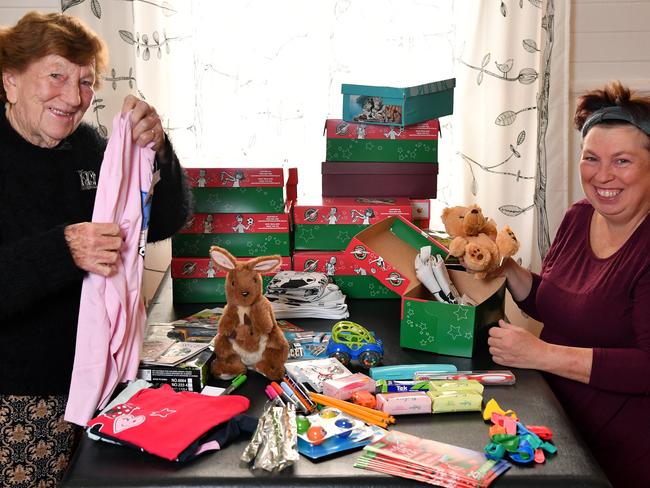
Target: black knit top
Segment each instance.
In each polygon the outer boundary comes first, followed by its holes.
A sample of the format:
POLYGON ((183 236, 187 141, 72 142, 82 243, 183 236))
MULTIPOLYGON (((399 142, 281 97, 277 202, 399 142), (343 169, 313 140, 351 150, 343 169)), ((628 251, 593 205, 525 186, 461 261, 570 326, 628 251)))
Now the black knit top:
MULTIPOLYGON (((73 134, 51 149, 32 145, 15 132, 7 120, 4 109, 0 106, 0 394, 29 395, 64 394, 68 392, 74 356, 81 285, 85 272, 75 265, 64 237, 64 226, 91 220, 96 190, 92 183, 93 177, 97 180, 107 141, 90 125, 82 123, 73 134)), ((150 242, 166 239, 183 226, 191 211, 191 197, 182 169, 168 141, 169 161, 157 161, 162 179, 155 187, 148 238, 150 242)))

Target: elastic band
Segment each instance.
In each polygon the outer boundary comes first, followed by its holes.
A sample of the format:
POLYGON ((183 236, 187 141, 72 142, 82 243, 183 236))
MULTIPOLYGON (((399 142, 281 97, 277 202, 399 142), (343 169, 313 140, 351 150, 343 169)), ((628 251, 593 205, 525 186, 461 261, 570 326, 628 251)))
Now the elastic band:
POLYGON ((589 130, 595 125, 602 123, 606 121, 615 120, 623 121, 633 125, 642 131, 647 135, 650 136, 650 119, 638 120, 632 116, 629 112, 617 105, 602 108, 592 113, 586 120, 582 128, 581 133, 582 137, 584 138, 589 130))

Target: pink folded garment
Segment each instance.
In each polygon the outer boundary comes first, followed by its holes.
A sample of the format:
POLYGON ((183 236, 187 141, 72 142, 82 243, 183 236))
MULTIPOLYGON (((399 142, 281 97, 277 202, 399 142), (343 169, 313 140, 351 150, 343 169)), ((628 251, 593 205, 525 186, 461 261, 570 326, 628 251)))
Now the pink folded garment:
POLYGON ((98 408, 104 408, 119 382, 131 380, 136 377, 143 331, 146 319, 145 309, 141 299, 141 283, 148 222, 153 165, 155 154, 152 148, 141 148, 132 142, 130 113, 117 115, 113 121, 113 130, 106 149, 100 172, 92 220, 94 222, 115 222, 121 226, 124 241, 120 252, 121 260, 116 274, 107 278, 90 272, 83 280, 74 363, 65 420, 84 426, 98 408))

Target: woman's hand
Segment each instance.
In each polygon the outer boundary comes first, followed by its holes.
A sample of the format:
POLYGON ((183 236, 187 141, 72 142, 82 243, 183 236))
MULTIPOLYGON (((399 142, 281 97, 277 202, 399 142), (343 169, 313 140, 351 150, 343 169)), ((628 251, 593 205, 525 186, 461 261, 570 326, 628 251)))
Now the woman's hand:
POLYGON ((154 107, 139 99, 132 95, 127 95, 124 100, 122 109, 122 113, 126 113, 132 109, 131 120, 133 141, 141 147, 145 147, 151 143, 153 148, 159 157, 164 157, 165 145, 165 135, 163 129, 161 120, 154 107))
POLYGON ((518 368, 526 368, 543 369, 540 360, 545 358, 548 344, 524 328, 499 320, 499 326, 490 328, 488 341, 489 351, 495 363, 506 366, 518 368))
POLYGON ((114 223, 99 223, 84 222, 65 226, 64 235, 74 261, 77 266, 86 271, 108 277, 116 273, 120 250, 123 241, 119 226, 114 223))

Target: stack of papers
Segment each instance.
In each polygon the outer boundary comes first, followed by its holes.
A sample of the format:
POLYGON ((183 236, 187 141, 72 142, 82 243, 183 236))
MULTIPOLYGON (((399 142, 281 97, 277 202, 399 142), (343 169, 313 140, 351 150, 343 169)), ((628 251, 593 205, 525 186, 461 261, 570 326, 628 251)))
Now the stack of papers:
POLYGON ((186 361, 209 347, 209 343, 185 342, 180 341, 169 344, 165 349, 163 341, 157 344, 145 342, 141 355, 141 363, 152 365, 175 366, 186 361))
POLYGON ((272 304, 276 318, 310 318, 343 319, 349 317, 347 306, 345 302, 346 298, 337 285, 329 282, 327 275, 318 272, 283 271, 276 274, 267 286, 266 296, 272 304))
POLYGON ((487 459, 483 453, 448 444, 426 439, 393 430, 365 447, 363 453, 357 460, 354 466, 360 468, 407 478, 439 486, 452 488, 487 487, 497 477, 511 467, 507 461, 487 459))

